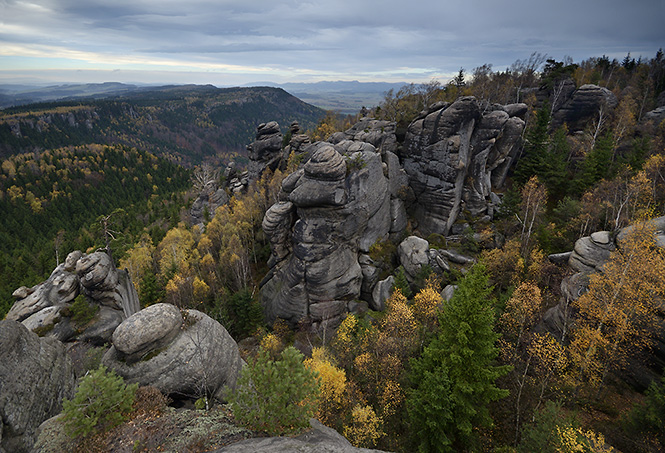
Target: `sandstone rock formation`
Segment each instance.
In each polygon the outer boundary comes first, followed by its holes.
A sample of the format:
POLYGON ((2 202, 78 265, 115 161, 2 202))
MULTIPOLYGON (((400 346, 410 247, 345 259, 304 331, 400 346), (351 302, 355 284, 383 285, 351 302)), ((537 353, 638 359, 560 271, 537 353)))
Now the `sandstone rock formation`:
POLYGON ((103 363, 129 382, 153 386, 166 394, 194 397, 208 396, 223 400, 225 388, 234 388, 242 365, 237 344, 221 324, 197 310, 180 310, 173 305, 160 303, 147 307, 128 318, 114 331, 110 350, 104 355, 103 363))
POLYGON ((74 338, 101 344, 109 340, 116 327, 126 318, 140 309, 137 293, 126 270, 118 270, 112 264, 109 256, 103 252, 97 252, 87 255, 77 251, 69 254, 64 263, 58 266, 47 280, 31 288, 21 287, 14 292, 14 296, 17 300, 8 313, 6 319, 21 322, 31 330, 38 329, 65 342, 74 338), (93 322, 79 329, 70 320, 71 315, 68 310, 72 302, 79 294, 83 294, 89 302, 98 305, 99 310, 93 322))
POLYGON ((228 202, 229 198, 225 190, 217 184, 217 181, 209 181, 192 204, 190 211, 190 223, 193 225, 200 225, 204 224, 206 215, 205 216, 206 211, 211 219, 214 216, 215 210, 228 202))
POLYGON ((335 144, 347 140, 365 142, 372 145, 381 153, 388 151, 396 154, 398 146, 396 135, 396 124, 393 122, 366 117, 361 119, 349 129, 343 132, 336 132, 330 137, 328 141, 335 144))
POLYGON ((557 128, 565 123, 568 127, 570 132, 583 130, 589 120, 597 118, 601 107, 607 113, 618 105, 618 101, 616 97, 609 89, 595 85, 589 84, 585 84, 580 87, 571 94, 569 98, 564 101, 560 107, 556 108, 552 118, 552 127, 557 128))
MULTIPOLYGON (((547 311, 544 316, 540 327, 552 333, 559 339, 573 321, 574 315, 571 308, 571 303, 588 291, 591 276, 597 272, 603 272, 603 266, 609 259, 612 252, 622 248, 622 243, 635 225, 621 229, 615 236, 606 231, 596 232, 586 237, 580 238, 576 243, 573 251, 569 256, 568 264, 576 273, 564 278, 561 284, 562 297, 560 303, 547 311)), ((621 377, 627 382, 638 388, 645 389, 652 380, 659 375, 665 364, 665 319, 662 315, 665 311, 660 311, 660 322, 663 328, 653 338, 654 344, 650 359, 651 363, 647 365, 640 361, 638 357, 633 357, 633 362, 621 373, 621 377)), ((655 230, 655 241, 658 246, 665 247, 665 216, 651 221, 655 230)))
POLYGON ((336 134, 330 139, 336 143, 319 142, 301 147, 304 164, 300 169, 285 178, 282 185, 282 201, 272 206, 264 217, 263 228, 272 245, 271 269, 262 286, 261 298, 268 320, 285 319, 293 324, 307 318, 317 326, 338 323, 349 309, 348 303, 362 296, 371 300, 378 273, 366 255, 373 243, 403 229, 406 224, 406 213, 401 194, 407 186, 407 178, 395 153, 394 124, 366 119, 362 124, 344 133, 336 134), (372 140, 379 148, 363 140, 372 140))
POLYGON ((452 103, 437 103, 425 111, 409 125, 402 153, 404 168, 409 177, 409 183, 415 195, 415 201, 410 209, 418 223, 417 227, 424 236, 433 233, 448 234, 461 212, 466 211, 473 217, 492 214, 496 199, 492 197, 492 188, 503 186, 508 169, 518 154, 520 137, 524 127, 524 121, 519 117, 526 112, 526 106, 522 104, 506 106, 492 105, 482 110, 475 97, 463 97, 452 103))
POLYGON ((0 419, 2 424, 0 428, 0 452, 29 452, 36 439, 36 429, 45 420, 59 413, 62 408, 62 398, 73 398, 75 378, 71 362, 62 343, 53 338, 40 338, 16 321, 6 320, 0 322, 0 419))
POLYGON ((265 168, 269 168, 274 171, 279 165, 282 154, 282 134, 278 123, 274 121, 260 124, 257 128, 256 139, 252 144, 247 146, 250 162, 248 168, 250 181, 256 181, 265 168))
POLYGON ((245 440, 214 451, 211 453, 277 453, 281 452, 288 453, 294 452, 307 453, 381 453, 380 450, 353 447, 349 441, 331 428, 327 427, 314 419, 310 419, 312 429, 296 438, 283 437, 263 438, 257 438, 245 440))
POLYGON ((653 122, 655 126, 660 125, 665 119, 665 106, 662 106, 648 112, 644 116, 644 122, 653 122))

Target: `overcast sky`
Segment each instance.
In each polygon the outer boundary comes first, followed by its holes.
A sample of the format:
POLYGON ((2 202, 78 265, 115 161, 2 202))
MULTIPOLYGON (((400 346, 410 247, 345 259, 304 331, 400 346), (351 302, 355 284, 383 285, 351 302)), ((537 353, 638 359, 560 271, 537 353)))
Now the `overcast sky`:
POLYGON ((492 64, 494 70, 504 70, 517 59, 526 59, 534 51, 560 60, 569 55, 576 63, 589 57, 607 55, 620 60, 627 54, 652 58, 660 47, 665 47, 665 0, 457 0, 289 0, 0 0, 0 83, 45 81, 61 83, 70 82, 209 83, 222 87, 260 81, 283 82, 337 80, 425 82, 433 78, 446 82, 462 67, 468 72, 483 64, 492 64))

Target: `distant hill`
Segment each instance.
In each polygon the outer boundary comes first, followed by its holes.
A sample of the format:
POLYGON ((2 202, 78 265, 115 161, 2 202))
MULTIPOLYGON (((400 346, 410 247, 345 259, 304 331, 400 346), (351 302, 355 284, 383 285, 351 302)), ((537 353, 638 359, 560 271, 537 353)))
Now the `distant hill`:
POLYGON ((398 91, 406 82, 391 83, 385 82, 334 81, 323 81, 314 83, 290 83, 278 84, 270 82, 261 82, 249 84, 246 86, 270 86, 282 88, 293 95, 306 102, 328 110, 333 110, 345 114, 356 114, 364 106, 370 108, 378 105, 384 100, 384 94, 390 90, 398 91))
POLYGON ((92 84, 71 84, 47 86, 42 87, 27 85, 0 85, 0 108, 4 108, 29 104, 39 102, 46 102, 66 99, 83 98, 101 98, 113 95, 121 95, 143 89, 151 90, 151 87, 139 87, 135 85, 111 82, 106 83, 92 84))
POLYGON ((59 94, 70 93, 73 99, 11 107, 0 111, 0 157, 58 147, 94 143, 131 145, 185 164, 195 164, 207 159, 228 159, 244 155, 246 145, 253 142, 257 126, 261 123, 276 120, 285 132, 291 122, 298 121, 303 129, 311 128, 325 115, 325 111, 304 102, 279 88, 261 87, 218 88, 211 85, 196 85, 153 87, 137 87, 119 84, 90 85, 88 90, 83 86, 56 89, 59 94), (97 90, 92 96, 90 90, 97 90))

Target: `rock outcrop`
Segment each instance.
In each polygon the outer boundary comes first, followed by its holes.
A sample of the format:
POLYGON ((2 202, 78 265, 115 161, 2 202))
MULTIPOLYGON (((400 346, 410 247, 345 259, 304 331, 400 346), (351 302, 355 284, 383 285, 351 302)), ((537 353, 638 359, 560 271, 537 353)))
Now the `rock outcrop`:
MULTIPOLYGON (((561 103, 561 107, 556 108, 552 118, 552 127, 557 128, 565 123, 571 132, 583 130, 590 119, 597 118, 601 108, 605 109, 606 113, 615 108, 618 104, 618 100, 614 94, 607 88, 591 84, 584 84, 572 93, 568 99, 561 103)), ((563 100, 567 97, 562 96, 563 100)))
POLYGON ((229 201, 229 197, 224 189, 218 185, 217 181, 209 181, 192 204, 190 211, 190 223, 193 225, 203 225, 206 220, 206 212, 210 219, 213 217, 216 209, 229 201))
MULTIPOLYGON (((576 273, 566 277, 562 280, 561 287, 562 298, 559 304, 549 309, 545 314, 539 329, 546 330, 552 333, 556 338, 560 338, 574 319, 575 314, 570 305, 588 291, 589 286, 592 275, 598 272, 603 272, 603 267, 610 258, 612 252, 622 249, 626 237, 636 226, 632 225, 622 229, 615 235, 605 231, 596 232, 586 237, 581 238, 576 242, 573 252, 569 255, 568 264, 576 273)), ((658 377, 665 366, 665 316, 665 305, 660 310, 658 315, 661 328, 653 337, 653 346, 648 365, 637 356, 631 357, 631 363, 620 374, 621 378, 628 383, 639 389, 645 389, 654 378, 658 377)), ((665 247, 665 216, 651 221, 655 234, 655 244, 660 247, 665 247)))
POLYGON ((448 234, 461 212, 466 211, 472 216, 492 215, 498 197, 492 197, 492 188, 503 186, 508 169, 518 154, 520 137, 524 127, 524 121, 519 117, 526 112, 526 105, 520 104, 507 106, 493 105, 482 109, 475 97, 463 97, 452 103, 437 103, 424 112, 409 125, 402 153, 404 168, 409 177, 409 183, 416 197, 410 210, 418 223, 417 227, 424 236, 433 233, 448 234))
POLYGON ((394 123, 365 119, 361 124, 343 133, 334 134, 330 142, 319 142, 301 147, 304 164, 295 172, 285 178, 282 185, 281 201, 270 208, 264 217, 263 228, 272 245, 271 268, 262 285, 261 298, 268 320, 284 319, 293 324, 306 319, 312 321, 316 327, 338 323, 350 309, 349 304, 362 296, 371 304, 374 287, 378 282, 378 273, 366 254, 372 244, 402 230, 406 225, 406 214, 403 197, 408 181, 395 153, 394 123))
POLYGON ((261 438, 248 439, 214 451, 211 453, 290 453, 294 452, 307 453, 381 453, 380 450, 353 447, 349 441, 331 428, 327 427, 314 419, 310 419, 312 429, 295 438, 285 437, 261 438))
POLYGON ((53 338, 41 338, 16 321, 0 321, 0 419, 2 424, 0 428, 0 452, 29 452, 36 439, 36 430, 43 421, 59 413, 62 409, 62 398, 73 398, 75 378, 71 362, 62 343, 53 338))
POLYGON ((69 254, 64 263, 58 266, 47 280, 31 288, 21 287, 12 294, 17 300, 8 313, 6 319, 21 322, 31 330, 39 329, 43 333, 57 338, 62 341, 67 341, 75 338, 101 344, 108 341, 116 327, 126 318, 139 310, 140 306, 137 293, 127 271, 117 269, 112 265, 110 257, 105 252, 97 252, 86 255, 77 250, 69 254), (70 307, 73 301, 80 294, 84 295, 89 302, 98 306, 98 312, 94 320, 85 326, 75 326, 71 319, 70 307))
POLYGON ((148 307, 127 318, 113 333, 112 346, 103 357, 103 363, 129 382, 153 386, 166 394, 190 397, 211 396, 223 401, 225 389, 235 387, 242 364, 237 344, 222 325, 208 316, 196 310, 180 310, 173 305, 160 303, 148 307))
POLYGON ((397 152, 398 145, 396 135, 396 123, 384 120, 378 120, 367 117, 361 119, 349 129, 343 132, 336 132, 327 140, 332 143, 339 143, 346 140, 349 140, 368 143, 374 146, 377 151, 381 153, 388 151, 393 153, 397 152))
POLYGON ((250 161, 248 167, 250 181, 257 180, 262 172, 267 168, 269 168, 274 171, 279 165, 282 155, 282 134, 278 123, 274 121, 260 124, 257 128, 256 139, 252 144, 247 146, 250 161))

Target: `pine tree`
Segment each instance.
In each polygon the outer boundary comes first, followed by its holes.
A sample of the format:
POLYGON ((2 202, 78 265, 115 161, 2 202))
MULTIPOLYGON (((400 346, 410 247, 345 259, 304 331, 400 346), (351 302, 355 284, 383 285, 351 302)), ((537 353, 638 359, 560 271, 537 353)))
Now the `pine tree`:
POLYGON ((509 367, 493 364, 499 352, 495 345, 499 335, 493 331, 495 319, 487 273, 483 265, 476 265, 459 284, 457 291, 441 313, 439 321, 441 327, 438 335, 424 351, 421 357, 411 361, 412 373, 411 380, 414 384, 407 403, 412 430, 420 451, 459 451, 475 443, 474 427, 491 427, 492 421, 488 408, 488 403, 507 396, 508 391, 497 388, 494 381, 508 372, 509 367))

